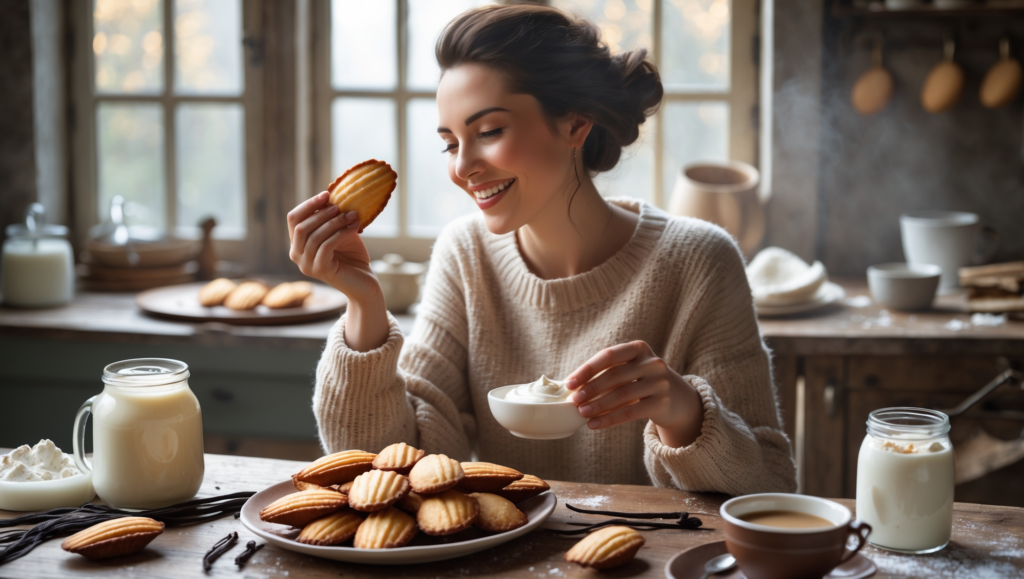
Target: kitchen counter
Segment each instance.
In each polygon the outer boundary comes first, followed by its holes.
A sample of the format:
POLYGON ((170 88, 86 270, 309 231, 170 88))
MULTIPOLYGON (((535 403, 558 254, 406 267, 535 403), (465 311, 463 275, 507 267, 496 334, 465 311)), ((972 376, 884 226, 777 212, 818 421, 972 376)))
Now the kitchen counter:
MULTIPOLYGON (((203 576, 200 560, 216 541, 236 530, 240 541, 216 562, 209 576, 280 577, 507 577, 618 577, 663 578, 666 562, 683 549, 724 539, 718 509, 727 496, 640 486, 585 484, 550 481, 559 503, 553 516, 537 531, 490 550, 457 559, 413 566, 374 566, 332 562, 292 552, 268 544, 239 571, 232 562, 249 540, 258 539, 233 517, 191 527, 169 528, 139 554, 102 561, 92 561, 60 550, 60 540, 50 540, 22 558, 0 567, 0 577, 55 578, 90 576, 146 578, 203 576), (598 573, 564 562, 563 555, 579 538, 550 534, 543 529, 567 528, 566 521, 606 519, 598 516, 574 514, 565 508, 566 502, 591 509, 687 511, 703 520, 702 531, 659 530, 642 532, 647 542, 632 562, 615 570, 598 573)), ((940 553, 924 556, 901 555, 867 547, 862 552, 880 568, 874 578, 907 577, 1009 577, 1024 574, 1024 509, 958 503, 955 507, 953 536, 950 545, 940 553)), ((199 497, 258 490, 287 479, 306 463, 206 454, 206 475, 199 497)), ((0 510, 0 518, 9 518, 17 514, 0 510)), ((847 507, 854 508, 853 500, 841 500, 847 507)))

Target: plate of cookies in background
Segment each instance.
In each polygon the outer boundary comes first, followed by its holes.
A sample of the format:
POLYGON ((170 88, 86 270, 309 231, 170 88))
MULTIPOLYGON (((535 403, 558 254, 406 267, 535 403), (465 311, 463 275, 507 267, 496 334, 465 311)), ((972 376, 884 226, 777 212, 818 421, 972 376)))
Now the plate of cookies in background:
POLYGON ((193 322, 215 321, 240 325, 264 325, 308 322, 338 314, 348 304, 344 294, 326 285, 304 281, 278 283, 274 284, 259 280, 233 280, 221 278, 205 283, 192 283, 151 289, 137 295, 136 304, 146 313, 161 317, 193 322))
POLYGON ((286 480, 253 495, 241 509, 240 520, 251 531, 271 543, 285 549, 327 559, 356 563, 391 565, 423 563, 469 555, 515 539, 535 530, 553 513, 557 500, 545 481, 498 464, 480 462, 460 462, 440 454, 425 455, 424 451, 399 442, 375 454, 355 449, 324 456, 286 480))

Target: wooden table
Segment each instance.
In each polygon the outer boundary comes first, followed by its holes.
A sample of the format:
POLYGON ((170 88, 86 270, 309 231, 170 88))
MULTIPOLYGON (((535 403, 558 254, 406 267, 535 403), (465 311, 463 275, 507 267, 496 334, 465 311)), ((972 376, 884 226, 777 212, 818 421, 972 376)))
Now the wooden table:
MULTIPOLYGON (((563 504, 614 510, 685 510, 703 519, 705 529, 696 531, 659 530, 643 532, 647 542, 633 562, 617 569, 598 573, 566 563, 562 556, 579 538, 564 537, 539 530, 517 540, 471 556, 423 565, 382 567, 334 562, 311 557, 266 545, 239 573, 232 561, 248 541, 257 538, 232 517, 193 527, 170 528, 141 553, 114 560, 93 562, 60 550, 60 540, 51 540, 24 557, 0 567, 0 577, 31 578, 89 576, 146 578, 202 576, 201 560, 205 552, 218 540, 233 530, 239 533, 239 544, 218 560, 209 576, 240 577, 473 577, 477 576, 557 578, 568 577, 663 577, 666 562, 680 551, 707 542, 723 540, 722 524, 716 512, 726 496, 641 486, 584 484, 550 481, 560 505, 542 528, 566 528, 564 522, 604 518, 571 513, 563 504)), ((914 557, 889 553, 868 547, 863 552, 880 567, 875 577, 1007 577, 1024 575, 1024 509, 956 504, 952 544, 939 554, 914 557)), ((200 497, 261 489, 286 479, 306 463, 207 454, 205 478, 200 497)), ((16 515, 0 510, 0 519, 16 515)), ((853 509, 853 501, 842 499, 842 503, 853 509)))

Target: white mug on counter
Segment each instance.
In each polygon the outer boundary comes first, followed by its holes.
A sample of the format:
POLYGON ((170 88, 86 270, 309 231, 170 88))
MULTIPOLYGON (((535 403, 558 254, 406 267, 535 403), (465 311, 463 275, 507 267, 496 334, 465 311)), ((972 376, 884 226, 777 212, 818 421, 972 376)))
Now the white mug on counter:
POLYGON ((940 294, 955 291, 959 286, 959 268, 984 263, 993 257, 999 245, 999 236, 993 228, 981 226, 979 216, 975 213, 947 211, 921 211, 900 215, 900 224, 903 249, 907 263, 936 265, 942 268, 939 289, 940 294), (983 232, 992 239, 989 249, 980 256, 976 251, 978 236, 983 232))
POLYGON ((87 400, 76 414, 73 436, 74 459, 81 472, 91 471, 96 494, 108 504, 118 507, 144 509, 164 507, 192 499, 201 486, 204 474, 204 456, 201 408, 188 383, 188 365, 176 360, 150 358, 121 361, 107 366, 103 374, 104 389, 102 393, 87 400), (90 412, 93 417, 93 451, 92 464, 87 463, 84 454, 85 429, 90 412))

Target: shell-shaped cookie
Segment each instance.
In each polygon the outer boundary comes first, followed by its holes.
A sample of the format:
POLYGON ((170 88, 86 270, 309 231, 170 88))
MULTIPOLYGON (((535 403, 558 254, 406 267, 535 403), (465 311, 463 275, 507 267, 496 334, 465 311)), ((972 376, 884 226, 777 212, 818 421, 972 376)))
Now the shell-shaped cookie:
POLYGON ((510 484, 499 491, 494 493, 516 503, 538 495, 550 489, 549 485, 541 479, 533 475, 525 474, 523 478, 510 484))
POLYGON ((359 234, 363 231, 383 210, 396 186, 397 174, 387 162, 371 159, 352 167, 336 179, 328 188, 330 202, 339 207, 341 214, 351 211, 357 211, 359 218, 359 234))
POLYGON ((292 478, 293 485, 298 491, 311 490, 329 490, 338 491, 332 486, 323 486, 303 481, 295 477, 298 475, 293 475, 292 478))
POLYGON ((410 446, 403 442, 388 446, 382 450, 373 461, 373 468, 380 470, 393 471, 407 475, 418 461, 422 459, 424 455, 424 451, 410 446))
POLYGON ((411 491, 407 494, 394 505, 406 512, 413 514, 417 513, 424 500, 423 496, 411 491))
POLYGON ((357 529, 354 539, 354 548, 375 549, 400 547, 410 542, 417 532, 416 522, 413 517, 393 507, 371 513, 357 529))
POLYGON ((395 472, 389 471, 371 470, 356 477, 348 493, 349 506, 354 509, 366 512, 371 512, 380 510, 390 506, 410 492, 410 484, 407 478, 395 472))
POLYGON ((347 505, 347 496, 333 490, 308 490, 286 495, 261 510, 260 519, 267 522, 298 527, 303 527, 317 519, 339 510, 347 505))
POLYGON ((354 480, 338 485, 334 485, 333 489, 335 486, 337 491, 346 494, 348 494, 353 486, 354 480))
POLYGON ((288 282, 277 285, 269 291, 263 299, 262 303, 268 307, 274 309, 297 307, 302 306, 307 297, 311 296, 312 290, 312 285, 308 282, 300 282, 286 283, 288 282))
POLYGON ((478 517, 474 525, 482 530, 490 532, 505 532, 525 525, 528 521, 527 515, 521 511, 510 501, 500 496, 488 493, 476 493, 469 495, 478 502, 480 509, 478 517))
POLYGON ((145 517, 124 517, 98 523, 65 539, 61 546, 64 550, 82 555, 90 559, 100 559, 130 554, 141 550, 163 531, 164 523, 145 517))
POLYGON ((641 534, 635 530, 625 526, 610 526, 598 530, 590 534, 575 545, 565 554, 565 560, 586 567, 591 567, 597 569, 605 569, 615 567, 630 561, 645 542, 641 534))
POLYGON ((227 297, 237 286, 233 281, 225 278, 218 278, 208 283, 201 288, 199 292, 198 297, 200 304, 205 307, 211 307, 221 305, 227 297))
POLYGON ((258 282, 244 282, 232 291, 225 299, 223 305, 234 310, 249 310, 254 308, 259 305, 268 292, 267 288, 262 284, 258 282))
POLYGON ((409 478, 413 491, 422 494, 435 494, 453 488, 463 479, 464 473, 459 462, 440 453, 439 455, 429 455, 417 462, 410 472, 409 478))
POLYGON ((484 492, 491 493, 499 491, 508 485, 524 477, 521 472, 511 468, 487 462, 462 462, 461 466, 465 475, 458 485, 459 489, 469 493, 474 492, 484 492))
POLYGON ((480 509, 479 505, 475 499, 457 490, 448 490, 436 495, 425 497, 422 504, 417 512, 417 522, 421 530, 427 534, 436 536, 453 534, 469 527, 474 523, 478 516, 480 509))
POLYGON ((300 480, 324 486, 349 482, 359 475, 370 470, 374 459, 376 455, 360 450, 349 450, 325 456, 312 463, 294 476, 300 480))
POLYGON ((365 520, 365 515, 351 509, 344 509, 318 519, 310 523, 303 528, 296 540, 301 543, 324 546, 338 545, 352 538, 360 525, 365 520))

